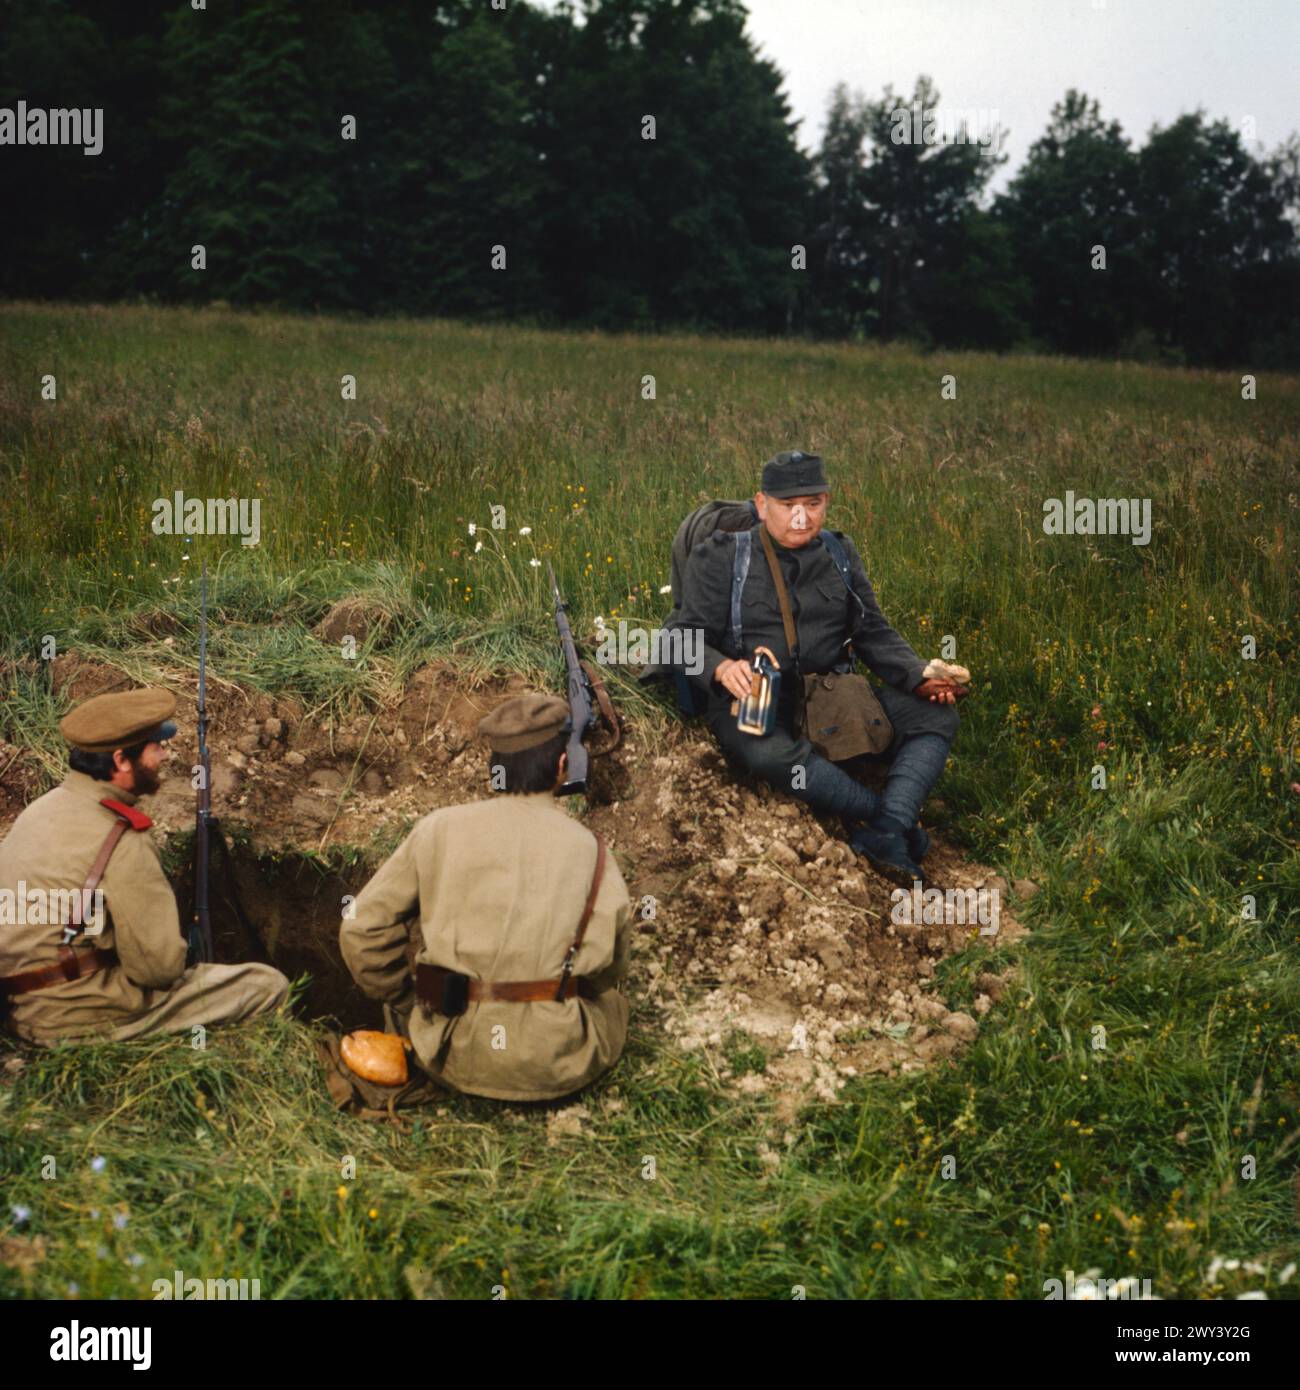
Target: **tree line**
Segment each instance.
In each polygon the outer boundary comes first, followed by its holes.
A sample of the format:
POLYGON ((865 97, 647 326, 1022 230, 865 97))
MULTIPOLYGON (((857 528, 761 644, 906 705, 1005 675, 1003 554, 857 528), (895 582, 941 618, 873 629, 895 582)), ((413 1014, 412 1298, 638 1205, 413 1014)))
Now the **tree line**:
POLYGON ((1003 192, 990 196, 990 179, 1005 159, 987 132, 914 139, 941 96, 924 76, 907 95, 833 92, 819 148, 803 151, 777 66, 756 52, 741 0, 587 0, 544 11, 519 0, 393 0, 374 8, 339 0, 213 0, 202 9, 175 0, 0 0, 0 107, 104 108, 104 149, 94 158, 73 147, 0 145, 8 217, 0 221, 0 296, 264 305, 306 310, 458 316, 625 330, 671 328, 910 341, 924 345, 1128 355, 1184 363, 1300 364, 1300 137, 1267 154, 1228 123, 1195 111, 1151 132, 1140 147, 1085 94, 1069 90, 1003 192))

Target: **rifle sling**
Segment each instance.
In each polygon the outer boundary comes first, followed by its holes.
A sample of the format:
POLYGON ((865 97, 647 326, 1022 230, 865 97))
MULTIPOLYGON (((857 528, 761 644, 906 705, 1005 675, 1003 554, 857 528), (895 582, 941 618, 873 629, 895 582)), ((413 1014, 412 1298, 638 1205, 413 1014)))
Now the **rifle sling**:
POLYGON ((592 664, 585 660, 580 660, 580 666, 588 678, 601 715, 612 735, 612 741, 599 750, 601 755, 610 752, 621 740, 621 725, 603 680, 592 664))

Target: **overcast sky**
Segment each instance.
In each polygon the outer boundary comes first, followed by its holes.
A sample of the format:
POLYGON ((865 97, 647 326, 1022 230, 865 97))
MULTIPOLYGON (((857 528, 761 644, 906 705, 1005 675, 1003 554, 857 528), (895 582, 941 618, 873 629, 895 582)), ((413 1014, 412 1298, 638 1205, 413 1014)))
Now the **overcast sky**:
POLYGON ((839 80, 874 97, 888 84, 908 94, 918 72, 930 74, 941 93, 940 107, 996 109, 1001 123, 1010 129, 1000 183, 1016 168, 1047 123, 1052 105, 1073 85, 1100 101, 1103 117, 1120 121, 1128 137, 1141 144, 1153 123, 1165 124, 1198 106, 1237 125, 1252 115, 1258 138, 1269 151, 1300 125, 1300 0, 948 0, 748 0, 750 35, 787 76, 786 87, 806 149, 820 138, 828 93, 839 80))
POLYGON ((908 95, 919 72, 932 76, 940 93, 940 108, 996 110, 1009 135, 1003 150, 1010 156, 993 185, 999 188, 1022 163, 1029 145, 1043 132, 1053 106, 1071 85, 1098 99, 1105 119, 1118 119, 1132 142, 1142 144, 1153 122, 1166 125, 1182 113, 1202 106, 1211 118, 1225 117, 1238 127, 1245 116, 1253 116, 1258 139, 1269 152, 1300 124, 1300 0, 747 0, 750 37, 786 76, 785 89, 799 125, 800 144, 812 150, 820 139, 829 92, 840 81, 873 97, 889 85, 908 95))

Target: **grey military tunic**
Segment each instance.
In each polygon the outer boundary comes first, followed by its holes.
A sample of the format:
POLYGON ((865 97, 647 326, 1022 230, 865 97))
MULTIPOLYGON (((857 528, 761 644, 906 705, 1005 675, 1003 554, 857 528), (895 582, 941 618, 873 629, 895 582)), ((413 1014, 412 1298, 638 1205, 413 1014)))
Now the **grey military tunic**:
MULTIPOLYGON (((883 616, 853 541, 836 531, 847 554, 854 589, 862 603, 861 611, 853 602, 820 535, 806 546, 792 550, 773 542, 788 590, 800 645, 800 670, 805 673, 832 671, 844 658, 846 640, 864 664, 893 689, 910 693, 922 679, 925 663, 883 616)), ((747 659, 760 644, 771 649, 784 669, 791 663, 777 593, 760 541, 761 522, 751 528, 750 562, 741 597, 742 641, 738 648, 729 641, 735 533, 716 532, 692 550, 686 570, 681 614, 676 626, 703 632, 704 670, 694 679, 714 709, 728 705, 731 697, 712 681, 717 666, 725 659, 747 659)))

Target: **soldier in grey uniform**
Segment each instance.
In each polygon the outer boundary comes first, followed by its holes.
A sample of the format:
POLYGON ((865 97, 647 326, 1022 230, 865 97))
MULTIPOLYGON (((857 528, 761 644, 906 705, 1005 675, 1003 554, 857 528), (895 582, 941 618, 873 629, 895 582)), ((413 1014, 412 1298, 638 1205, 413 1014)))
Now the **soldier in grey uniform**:
POLYGON ((691 550, 685 574, 681 613, 674 626, 703 633, 704 669, 691 679, 707 698, 706 721, 730 762, 818 810, 845 818, 853 847, 896 883, 925 879, 919 864, 928 847, 928 835, 916 824, 921 806, 941 773, 958 726, 955 702, 967 690, 950 679, 927 677, 927 664, 883 617, 853 542, 838 531, 828 546, 824 531, 830 486, 820 457, 797 451, 777 455, 765 465, 756 504, 760 520, 748 533, 716 532, 691 550), (802 676, 846 669, 846 645, 884 683, 872 688, 893 729, 887 782, 882 796, 861 785, 840 766, 817 753, 801 725, 802 676), (764 737, 740 732, 732 705, 751 691, 750 659, 759 646, 769 648, 781 664, 782 680, 776 727, 764 737), (778 594, 759 534, 766 530, 785 584, 797 636, 797 665, 791 655, 778 594), (738 585, 737 544, 749 546, 750 560, 738 585), (832 548, 847 560, 847 573, 838 569, 832 548))

